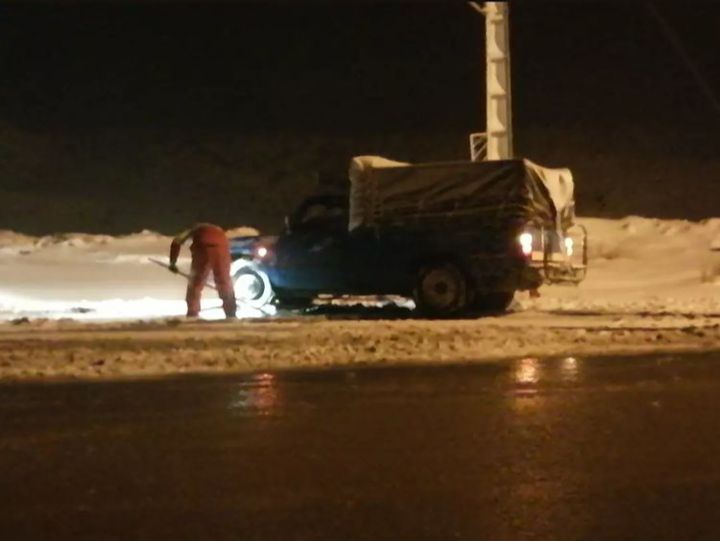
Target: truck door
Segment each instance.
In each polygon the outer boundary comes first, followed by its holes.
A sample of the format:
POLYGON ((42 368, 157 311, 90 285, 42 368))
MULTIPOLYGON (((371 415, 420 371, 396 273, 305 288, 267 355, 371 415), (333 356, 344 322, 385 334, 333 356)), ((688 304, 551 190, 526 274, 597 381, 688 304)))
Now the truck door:
POLYGON ((289 218, 289 230, 280 237, 276 246, 275 285, 281 288, 319 293, 343 292, 352 286, 350 276, 351 270, 348 259, 349 249, 348 243, 346 203, 342 199, 322 197, 308 200, 289 218))

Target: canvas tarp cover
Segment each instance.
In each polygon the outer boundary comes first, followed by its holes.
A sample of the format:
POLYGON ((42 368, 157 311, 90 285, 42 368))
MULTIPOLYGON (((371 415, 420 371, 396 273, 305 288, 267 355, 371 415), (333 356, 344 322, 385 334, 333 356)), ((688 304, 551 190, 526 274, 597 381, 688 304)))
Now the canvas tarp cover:
POLYGON ((396 225, 434 228, 466 226, 504 227, 511 223, 539 222, 545 225, 569 226, 572 220, 572 178, 568 170, 552 170, 540 167, 526 160, 511 160, 476 162, 456 162, 421 164, 411 164, 396 162, 373 156, 353 157, 350 168, 350 207, 349 230, 362 226, 379 227, 396 225))

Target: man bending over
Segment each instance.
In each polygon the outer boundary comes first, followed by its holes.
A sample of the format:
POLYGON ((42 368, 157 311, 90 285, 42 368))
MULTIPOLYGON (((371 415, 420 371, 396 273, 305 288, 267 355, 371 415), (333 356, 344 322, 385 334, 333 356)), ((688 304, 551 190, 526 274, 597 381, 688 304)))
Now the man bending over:
POLYGON ((236 314, 236 302, 230 274, 231 259, 228 240, 223 229, 213 224, 201 223, 177 235, 172 242, 170 250, 170 270, 175 273, 179 272, 176 265, 181 246, 189 239, 193 239, 190 249, 192 257, 191 272, 188 282, 186 297, 187 317, 198 317, 200 310, 201 292, 212 269, 215 285, 223 302, 223 309, 227 318, 234 318, 236 314))

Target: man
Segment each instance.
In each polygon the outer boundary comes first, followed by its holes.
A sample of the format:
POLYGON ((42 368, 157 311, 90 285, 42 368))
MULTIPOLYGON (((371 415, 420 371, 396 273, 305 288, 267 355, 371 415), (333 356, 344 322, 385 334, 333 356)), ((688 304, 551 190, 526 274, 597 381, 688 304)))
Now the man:
POLYGON ((192 237, 192 244, 190 248, 192 257, 191 273, 188 283, 186 297, 188 317, 197 317, 200 311, 200 302, 202 290, 209 274, 212 269, 216 288, 223 302, 223 308, 227 318, 234 318, 236 314, 236 302, 230 276, 231 258, 227 239, 224 230, 216 225, 200 223, 176 236, 172 242, 170 250, 170 270, 175 273, 179 272, 176 265, 181 246, 192 237))

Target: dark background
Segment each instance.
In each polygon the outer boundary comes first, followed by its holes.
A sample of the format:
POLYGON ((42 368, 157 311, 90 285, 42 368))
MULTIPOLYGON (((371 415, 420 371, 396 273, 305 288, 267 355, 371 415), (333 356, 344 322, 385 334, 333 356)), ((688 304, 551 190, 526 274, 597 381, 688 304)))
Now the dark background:
MULTIPOLYGON (((467 158, 467 133, 484 130, 484 21, 463 2, 237 3, 125 3, 0 5, 0 227, 36 234, 72 230, 121 234, 146 228, 170 232, 201 218, 227 226, 250 225, 273 230, 297 200, 323 182, 344 180, 350 156, 371 153, 410 162, 467 158)), ((513 2, 511 19, 516 153, 548 166, 571 166, 576 177, 579 214, 615 217, 631 214, 697 219, 720 214, 720 112, 701 91, 644 2, 513 2)), ((656 2, 714 93, 720 89, 720 4, 684 3, 683 8, 656 2)))

